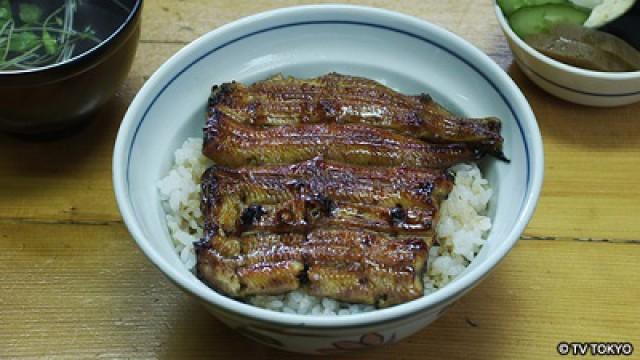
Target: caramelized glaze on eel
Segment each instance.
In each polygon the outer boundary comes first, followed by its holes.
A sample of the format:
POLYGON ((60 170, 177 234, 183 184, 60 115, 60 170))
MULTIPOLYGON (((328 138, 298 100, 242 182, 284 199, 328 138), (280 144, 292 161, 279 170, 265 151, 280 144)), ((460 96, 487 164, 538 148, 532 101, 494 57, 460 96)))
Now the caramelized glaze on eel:
POLYGON ((437 103, 428 95, 407 96, 394 91, 375 81, 359 77, 331 73, 312 79, 298 79, 291 77, 278 76, 246 86, 236 82, 226 83, 213 87, 209 103, 209 113, 221 112, 242 123, 258 126, 272 126, 310 124, 360 124, 382 129, 391 130, 399 134, 433 143, 466 144, 480 153, 493 155, 504 160, 502 151, 503 139, 500 133, 501 123, 499 119, 492 117, 469 119, 456 116, 445 109, 437 103))

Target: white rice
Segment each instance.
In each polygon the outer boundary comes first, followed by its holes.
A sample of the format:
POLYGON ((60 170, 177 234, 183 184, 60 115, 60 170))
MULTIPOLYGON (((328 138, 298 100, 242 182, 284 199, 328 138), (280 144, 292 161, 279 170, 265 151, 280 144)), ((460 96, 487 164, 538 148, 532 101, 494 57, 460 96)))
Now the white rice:
MULTIPOLYGON (((455 185, 447 200, 442 203, 439 223, 436 228, 440 246, 434 246, 430 249, 428 269, 424 274, 425 296, 443 287, 462 273, 480 250, 491 227, 491 220, 486 214, 488 203, 492 195, 492 190, 476 164, 460 164, 451 169, 455 176, 455 185)), ((202 140, 198 138, 189 138, 174 154, 174 163, 168 175, 158 182, 158 188, 162 204, 166 214, 166 222, 176 250, 182 261, 188 269, 193 270, 196 263, 193 243, 203 236, 203 218, 200 208, 200 189, 199 185, 201 174, 213 163, 201 154, 202 140)), ((326 298, 322 298, 306 294, 303 290, 296 290, 284 295, 274 296, 254 296, 248 299, 251 304, 267 309, 289 313, 336 316, 352 314, 374 310, 374 306, 345 303, 326 298)))

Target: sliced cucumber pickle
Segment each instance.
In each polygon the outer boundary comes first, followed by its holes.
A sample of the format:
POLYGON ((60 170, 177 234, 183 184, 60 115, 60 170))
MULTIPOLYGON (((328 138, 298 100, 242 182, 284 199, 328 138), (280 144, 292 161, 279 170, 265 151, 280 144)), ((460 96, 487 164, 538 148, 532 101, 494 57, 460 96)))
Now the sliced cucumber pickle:
POLYGON ((498 0, 497 2, 504 14, 508 16, 512 14, 518 10, 522 8, 528 7, 545 5, 552 4, 557 4, 570 5, 571 3, 567 0, 498 0))
POLYGON ((522 8, 518 10, 509 17, 509 22, 514 32, 522 38, 539 33, 548 32, 554 26, 558 24, 567 24, 582 25, 588 17, 588 13, 571 6, 563 5, 551 4, 539 6, 522 8))

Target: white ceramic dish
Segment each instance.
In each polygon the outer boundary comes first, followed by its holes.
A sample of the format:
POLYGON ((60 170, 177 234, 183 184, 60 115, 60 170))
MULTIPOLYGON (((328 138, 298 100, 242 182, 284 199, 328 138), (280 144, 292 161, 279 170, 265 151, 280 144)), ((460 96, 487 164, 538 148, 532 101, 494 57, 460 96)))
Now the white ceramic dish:
POLYGON ((217 317, 231 327, 263 343, 292 351, 323 353, 396 341, 413 333, 435 320, 455 301, 487 275, 515 244, 533 213, 541 188, 543 173, 543 154, 540 134, 533 114, 523 95, 503 70, 477 49, 453 34, 416 18, 378 9, 350 6, 329 5, 286 8, 245 18, 206 34, 177 53, 152 76, 133 101, 118 132, 113 161, 113 173, 116 198, 126 225, 142 251, 174 283, 197 298, 217 317), (494 226, 487 243, 467 271, 446 287, 429 296, 401 305, 368 313, 336 317, 306 316, 273 312, 242 303, 221 295, 206 286, 184 267, 172 248, 155 184, 169 169, 174 151, 189 136, 200 136, 204 120, 205 107, 211 86, 225 81, 236 80, 249 83, 280 72, 301 77, 317 76, 332 71, 367 76, 406 93, 428 92, 449 107, 469 116, 498 115, 504 122, 505 152, 512 160, 510 164, 491 160, 484 163, 483 167, 496 192, 491 207, 494 226))
POLYGON ((547 57, 531 47, 516 35, 510 27, 507 20, 499 6, 495 5, 496 15, 500 26, 506 37, 516 62, 528 78, 544 90, 562 99, 578 104, 603 107, 609 107, 625 105, 640 101, 640 71, 630 72, 610 73, 587 70, 568 65, 547 57))

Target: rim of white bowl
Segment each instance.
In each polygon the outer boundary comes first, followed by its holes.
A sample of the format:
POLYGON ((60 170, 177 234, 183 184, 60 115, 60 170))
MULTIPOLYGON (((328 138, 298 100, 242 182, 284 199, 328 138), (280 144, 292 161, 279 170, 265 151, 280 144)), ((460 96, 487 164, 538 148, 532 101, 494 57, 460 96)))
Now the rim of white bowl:
POLYGON ((606 80, 621 80, 640 79, 640 71, 620 72, 603 72, 579 68, 560 62, 541 53, 530 46, 519 37, 511 28, 501 8, 496 4, 494 4, 497 18, 500 26, 510 39, 529 54, 537 59, 550 65, 558 68, 563 71, 586 77, 589 77, 606 80))
POLYGON ((115 195, 121 214, 130 233, 138 245, 152 263, 177 285, 200 299, 222 310, 227 311, 237 316, 278 325, 293 326, 310 329, 345 328, 379 324, 406 318, 455 299, 474 286, 500 262, 515 244, 534 213, 542 186, 544 157, 541 137, 533 112, 521 91, 506 73, 484 53, 458 36, 428 22, 411 16, 377 8, 347 5, 308 5, 277 9, 246 17, 220 27, 202 36, 180 50, 161 66, 146 83, 133 100, 121 124, 116 140, 113 158, 113 179, 115 195), (371 23, 391 20, 420 30, 422 34, 431 33, 447 37, 448 45, 463 52, 467 61, 480 65, 484 71, 484 76, 495 80, 501 87, 505 87, 514 98, 513 107, 519 108, 521 117, 525 119, 523 133, 530 146, 528 155, 531 160, 529 189, 515 225, 507 235, 506 240, 493 251, 483 263, 432 294, 413 301, 388 308, 364 313, 331 317, 282 313, 260 308, 231 299, 214 291, 198 280, 179 271, 163 259, 146 238, 136 218, 129 195, 126 178, 129 152, 145 101, 164 86, 165 78, 171 78, 171 71, 180 64, 183 58, 187 58, 201 46, 214 40, 242 30, 245 26, 277 18, 297 19, 301 16, 310 13, 320 17, 332 14, 352 15, 371 23))

